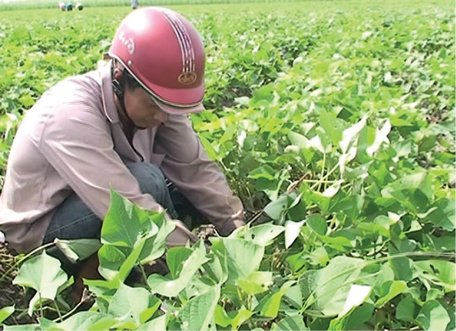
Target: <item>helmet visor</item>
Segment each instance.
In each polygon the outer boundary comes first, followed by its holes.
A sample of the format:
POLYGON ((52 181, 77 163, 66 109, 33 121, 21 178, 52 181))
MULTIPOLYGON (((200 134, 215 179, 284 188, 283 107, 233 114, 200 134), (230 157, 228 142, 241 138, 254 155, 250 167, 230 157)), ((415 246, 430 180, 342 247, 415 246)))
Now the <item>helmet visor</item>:
POLYGON ((150 95, 153 100, 161 110, 167 113, 172 114, 185 114, 199 112, 203 111, 205 109, 202 103, 200 103, 196 105, 188 107, 179 107, 167 104, 150 95))

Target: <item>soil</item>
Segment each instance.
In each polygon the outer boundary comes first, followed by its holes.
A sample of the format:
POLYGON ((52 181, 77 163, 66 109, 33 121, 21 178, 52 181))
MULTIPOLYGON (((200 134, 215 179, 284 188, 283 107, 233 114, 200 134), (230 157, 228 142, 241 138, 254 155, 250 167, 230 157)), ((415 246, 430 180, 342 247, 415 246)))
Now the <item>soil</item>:
POLYGON ((30 299, 31 293, 26 293, 23 288, 12 283, 13 279, 16 277, 18 269, 16 265, 17 259, 13 252, 4 244, 0 242, 0 309, 9 306, 15 306, 15 312, 3 323, 7 325, 24 324, 36 323, 36 316, 29 316, 27 312, 28 307, 28 303, 30 299))

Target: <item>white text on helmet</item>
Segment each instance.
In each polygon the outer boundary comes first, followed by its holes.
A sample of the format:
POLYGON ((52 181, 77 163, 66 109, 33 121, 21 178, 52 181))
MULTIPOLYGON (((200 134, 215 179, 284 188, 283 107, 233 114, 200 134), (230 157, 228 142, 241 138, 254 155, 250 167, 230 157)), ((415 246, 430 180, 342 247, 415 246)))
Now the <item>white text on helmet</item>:
POLYGON ((134 54, 135 46, 133 39, 131 38, 126 38, 124 33, 123 31, 119 33, 118 38, 121 42, 123 44, 124 44, 128 51, 130 55, 134 54))

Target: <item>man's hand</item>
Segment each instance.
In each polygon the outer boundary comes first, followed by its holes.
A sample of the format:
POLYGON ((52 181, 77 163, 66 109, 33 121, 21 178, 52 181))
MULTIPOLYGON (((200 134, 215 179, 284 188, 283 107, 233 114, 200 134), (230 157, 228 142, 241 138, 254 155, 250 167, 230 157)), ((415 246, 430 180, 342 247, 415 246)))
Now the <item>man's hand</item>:
POLYGON ((176 226, 175 229, 168 235, 167 240, 167 246, 170 247, 181 246, 185 246, 187 242, 193 243, 197 242, 198 238, 186 227, 184 223, 179 220, 173 219, 169 221, 173 222, 176 226))

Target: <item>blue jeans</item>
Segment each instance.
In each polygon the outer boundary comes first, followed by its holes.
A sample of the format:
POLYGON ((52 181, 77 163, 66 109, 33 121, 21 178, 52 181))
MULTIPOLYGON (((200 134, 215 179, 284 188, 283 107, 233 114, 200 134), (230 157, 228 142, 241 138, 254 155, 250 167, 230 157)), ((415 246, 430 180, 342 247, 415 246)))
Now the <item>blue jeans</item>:
MULTIPOLYGON (((62 204, 58 206, 48 227, 42 244, 51 243, 55 238, 64 239, 99 238, 100 236, 102 222, 82 201, 74 192, 62 204)), ((142 193, 147 193, 153 196, 156 201, 165 209, 172 218, 179 218, 173 204, 164 176, 158 167, 149 163, 131 163, 126 165, 130 171, 137 180, 141 189, 142 193)))
MULTIPOLYGON (((166 181, 160 169, 156 166, 149 163, 131 163, 126 165, 138 182, 142 193, 147 193, 153 196, 156 201, 165 209, 172 218, 182 220, 187 227, 193 228, 206 222, 202 216, 186 198, 177 190, 175 186, 166 181)), ((64 239, 100 238, 102 222, 84 203, 74 192, 58 206, 44 236, 43 244, 53 242, 55 238, 64 239)), ((66 258, 62 252, 54 247, 48 250, 49 254, 57 258, 61 261, 63 269, 68 273, 72 274, 78 270, 79 264, 74 265, 66 258)))

